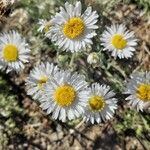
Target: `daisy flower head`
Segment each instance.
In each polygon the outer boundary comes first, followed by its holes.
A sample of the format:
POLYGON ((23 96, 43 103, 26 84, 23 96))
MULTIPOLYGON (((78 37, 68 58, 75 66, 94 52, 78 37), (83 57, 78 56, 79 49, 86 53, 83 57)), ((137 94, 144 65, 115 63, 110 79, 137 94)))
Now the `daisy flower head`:
POLYGON ((129 58, 133 56, 133 52, 135 51, 135 47, 137 44, 137 39, 135 37, 134 32, 132 32, 128 31, 124 24, 117 25, 119 24, 114 24, 109 27, 106 27, 106 29, 103 33, 100 39, 104 47, 103 51, 107 50, 111 52, 113 57, 115 58, 119 57, 120 59, 125 58, 129 58))
POLYGON ((51 21, 47 21, 46 19, 39 19, 38 25, 40 25, 40 26, 37 31, 40 32, 42 32, 47 33, 49 30, 51 26, 51 21))
POLYGON ((84 119, 87 121, 90 121, 93 125, 95 122, 100 123, 103 121, 105 121, 112 118, 114 113, 117 108, 117 99, 115 98, 113 98, 115 94, 114 92, 110 90, 110 87, 105 85, 101 85, 97 83, 93 83, 90 88, 87 89, 84 94, 84 98, 86 102, 86 106, 84 115, 84 119))
POLYGON ((26 39, 22 38, 20 34, 15 31, 11 31, 7 33, 2 33, 0 36, 0 69, 5 70, 5 68, 7 73, 13 70, 17 71, 17 72, 23 69, 24 69, 24 63, 28 62, 29 56, 30 51, 28 45, 25 40, 26 39))
POLYGON ((64 122, 68 119, 69 120, 75 119, 75 118, 80 116, 84 111, 85 103, 83 99, 84 95, 83 94, 83 90, 87 87, 87 83, 84 80, 84 76, 82 76, 76 73, 73 73, 73 74, 68 71, 61 70, 61 71, 56 73, 53 79, 48 80, 48 82, 45 87, 45 95, 41 100, 41 107, 43 110, 47 110, 47 114, 53 113, 52 114, 52 118, 54 119, 58 119, 64 122))
POLYGON ((129 101, 129 105, 132 105, 130 106, 137 109, 137 111, 143 111, 144 107, 148 105, 149 103, 150 105, 150 72, 139 72, 131 74, 131 79, 129 79, 126 85, 125 92, 123 93, 128 94, 130 95, 125 99, 129 101))
POLYGON ((31 71, 28 78, 27 77, 26 84, 27 94, 32 96, 33 98, 34 99, 39 100, 41 96, 43 96, 44 87, 47 82, 49 78, 53 78, 53 77, 56 73, 59 70, 57 66, 54 66, 51 62, 51 64, 47 62, 46 63, 42 63, 38 66, 37 66, 31 70, 31 71))
POLYGON ((96 11, 92 11, 92 8, 90 7, 87 8, 83 14, 82 13, 82 7, 81 2, 77 1, 75 5, 69 4, 67 1, 65 4, 65 8, 61 7, 60 8, 60 12, 55 15, 51 21, 52 21, 52 25, 53 24, 48 33, 47 36, 48 37, 60 48, 67 51, 76 52, 84 50, 91 47, 92 41, 91 39, 96 35, 95 29, 99 28, 98 27, 96 24, 96 23, 98 20, 98 15, 96 11))

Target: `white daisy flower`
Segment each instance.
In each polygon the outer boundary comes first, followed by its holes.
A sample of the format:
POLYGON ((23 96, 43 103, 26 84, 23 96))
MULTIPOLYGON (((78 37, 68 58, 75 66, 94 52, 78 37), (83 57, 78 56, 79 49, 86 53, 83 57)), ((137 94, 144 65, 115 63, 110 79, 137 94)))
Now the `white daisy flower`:
POLYGON ((115 25, 111 25, 111 27, 106 27, 106 29, 102 35, 103 36, 99 39, 102 41, 102 44, 104 47, 103 51, 107 50, 111 52, 112 52, 112 56, 116 58, 117 57, 121 58, 119 59, 125 58, 129 58, 133 56, 133 52, 135 51, 135 48, 134 48, 137 44, 137 39, 135 37, 134 32, 129 32, 125 26, 121 24, 122 25, 115 24, 117 25, 113 24, 115 25))
POLYGON ((82 92, 87 86, 87 84, 84 80, 84 77, 76 73, 72 74, 68 71, 61 71, 57 73, 56 73, 54 77, 54 79, 50 79, 46 85, 45 88, 45 95, 41 100, 41 107, 43 110, 47 110, 47 114, 53 113, 52 114, 52 118, 62 120, 64 123, 67 119, 70 120, 71 120, 75 118, 75 117, 79 117, 84 111, 85 103, 82 92))
POLYGON ((125 99, 128 100, 129 100, 129 105, 130 105, 135 108, 139 111, 139 110, 143 111, 144 107, 148 105, 149 103, 150 105, 150 72, 145 72, 147 73, 135 73, 131 75, 131 79, 129 79, 124 93, 130 95, 125 99))
POLYGON ((65 8, 61 7, 60 8, 60 12, 55 15, 52 20, 51 19, 53 25, 47 34, 47 38, 48 37, 57 45, 64 50, 74 52, 76 52, 84 50, 88 47, 91 47, 92 42, 91 38, 92 38, 97 35, 96 34, 95 29, 99 28, 97 27, 99 26, 95 25, 98 20, 98 15, 96 11, 92 11, 92 8, 90 7, 87 8, 83 14, 82 13, 82 7, 81 2, 76 2, 75 6, 66 2, 65 4, 65 8))
POLYGON ((86 121, 90 121, 93 125, 95 122, 99 123, 103 121, 105 121, 112 118, 114 113, 117 108, 117 99, 115 98, 113 98, 115 94, 114 92, 110 90, 110 87, 105 85, 101 85, 97 83, 93 83, 90 88, 87 89, 84 93, 84 98, 86 102, 86 107, 85 111, 84 118, 86 121))
POLYGON ((40 26, 37 31, 39 32, 43 32, 47 33, 49 30, 51 26, 51 21, 47 21, 46 19, 39 19, 39 22, 38 23, 40 26))
POLYGON ((20 34, 15 31, 11 31, 7 33, 2 33, 0 36, 0 69, 4 70, 6 69, 7 74, 10 71, 14 70, 18 72, 19 71, 22 69, 24 69, 24 63, 28 62, 30 50, 29 51, 28 45, 25 40, 26 39, 22 38, 20 34))
POLYGON ((35 99, 39 99, 42 95, 43 96, 44 87, 49 78, 53 78, 53 77, 56 73, 58 71, 58 67, 53 65, 54 64, 51 64, 47 62, 48 63, 42 63, 38 66, 36 67, 32 70, 31 71, 29 76, 26 81, 26 84, 27 94, 32 96, 34 100, 35 99))

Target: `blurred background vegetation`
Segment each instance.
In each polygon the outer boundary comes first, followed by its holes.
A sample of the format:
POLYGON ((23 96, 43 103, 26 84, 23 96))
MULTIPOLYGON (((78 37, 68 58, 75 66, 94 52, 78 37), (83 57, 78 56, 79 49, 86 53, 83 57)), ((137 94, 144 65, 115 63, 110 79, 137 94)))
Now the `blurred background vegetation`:
MULTIPOLYGON (((25 37, 31 46, 32 54, 31 59, 31 63, 27 65, 25 70, 18 75, 14 73, 6 74, 4 72, 0 72, 0 150, 14 149, 19 150, 27 149, 32 150, 68 149, 67 148, 74 150, 82 149, 123 150, 150 150, 150 122, 149 111, 143 112, 136 112, 136 110, 131 110, 124 100, 126 98, 121 93, 124 87, 124 82, 131 72, 139 70, 150 71, 150 5, 150 0, 81 0, 83 4, 84 8, 89 5, 93 5, 93 9, 96 9, 100 15, 99 22, 100 29, 97 32, 99 36, 93 39, 95 43, 92 48, 83 53, 77 53, 73 57, 71 53, 62 51, 55 46, 47 39, 45 39, 43 34, 37 32, 38 26, 38 19, 50 19, 52 14, 53 15, 59 10, 59 6, 63 6, 66 1, 62 0, 18 0, 12 8, 11 12, 4 22, 0 22, 0 31, 7 31, 11 29, 16 29, 25 37), (82 119, 80 118, 71 122, 63 123, 53 120, 43 112, 42 112, 37 103, 33 101, 31 97, 27 96, 25 90, 24 81, 30 71, 35 65, 45 60, 56 63, 63 68, 67 68, 73 71, 77 71, 86 76, 86 80, 91 83, 94 82, 105 83, 111 86, 117 94, 117 98, 119 99, 119 108, 113 120, 101 124, 93 125, 83 123, 82 119), (139 41, 139 45, 136 53, 132 59, 126 60, 115 60, 107 53, 103 52, 98 39, 105 26, 111 24, 112 22, 123 23, 127 25, 129 29, 134 30, 139 41), (87 60, 87 56, 94 52, 97 56, 94 64, 88 64, 87 60)), ((76 0, 69 0, 73 4, 76 0)))

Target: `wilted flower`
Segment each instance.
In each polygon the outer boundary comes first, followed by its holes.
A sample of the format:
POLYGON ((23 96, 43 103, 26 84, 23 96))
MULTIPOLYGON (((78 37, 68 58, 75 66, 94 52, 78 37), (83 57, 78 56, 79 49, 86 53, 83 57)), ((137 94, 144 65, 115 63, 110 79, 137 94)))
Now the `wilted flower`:
POLYGON ((46 34, 48 32, 51 26, 52 26, 51 21, 47 21, 46 19, 40 19, 38 23, 40 26, 38 29, 38 32, 43 32, 43 30, 46 34))

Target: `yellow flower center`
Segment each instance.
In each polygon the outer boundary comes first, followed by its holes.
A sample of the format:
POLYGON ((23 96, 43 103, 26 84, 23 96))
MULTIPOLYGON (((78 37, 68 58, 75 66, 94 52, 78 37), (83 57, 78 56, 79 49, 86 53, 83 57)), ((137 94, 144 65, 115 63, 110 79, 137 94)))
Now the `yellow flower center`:
POLYGON ((82 19, 78 17, 74 17, 70 19, 64 24, 63 31, 64 35, 69 38, 72 39, 79 37, 84 31, 85 27, 85 25, 82 19))
POLYGON ((9 62, 10 61, 16 61, 18 58, 18 49, 15 45, 11 44, 7 44, 3 49, 3 57, 5 60, 9 62))
POLYGON ((52 23, 48 22, 46 24, 45 22, 44 31, 46 34, 49 30, 51 26, 51 24, 52 23))
POLYGON ((150 101, 150 84, 147 84, 143 83, 139 85, 136 92, 138 98, 144 101, 150 101))
POLYGON ((89 101, 89 105, 92 111, 102 111, 103 110, 105 106, 105 102, 103 97, 101 96, 93 96, 89 99, 88 103, 89 101))
POLYGON ((123 49, 127 46, 127 42, 125 38, 124 40, 124 37, 122 35, 116 34, 112 37, 111 41, 113 46, 117 49, 123 49))
POLYGON ((58 102, 56 103, 62 107, 66 107, 69 106, 75 101, 76 95, 76 91, 74 87, 70 85, 61 85, 63 86, 59 86, 55 91, 53 96, 55 101, 58 102))
POLYGON ((38 81, 38 85, 39 89, 43 89, 44 84, 47 82, 48 78, 47 76, 41 76, 38 81))

